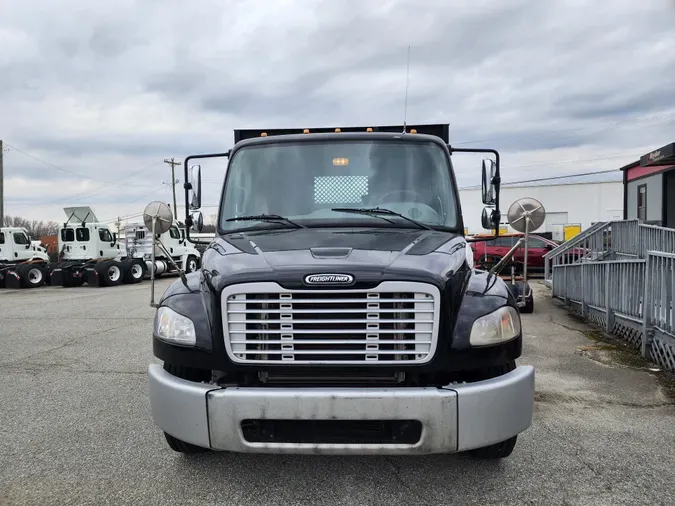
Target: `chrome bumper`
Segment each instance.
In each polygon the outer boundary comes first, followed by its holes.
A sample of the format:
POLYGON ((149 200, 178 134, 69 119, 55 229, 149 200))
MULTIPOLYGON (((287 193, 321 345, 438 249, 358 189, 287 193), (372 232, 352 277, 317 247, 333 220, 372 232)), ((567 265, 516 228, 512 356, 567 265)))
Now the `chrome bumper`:
POLYGON ((216 450, 256 453, 369 454, 415 454, 452 453, 482 447, 508 439, 526 430, 531 425, 534 400, 534 367, 521 365, 508 374, 492 379, 469 384, 451 385, 441 388, 249 388, 231 387, 223 388, 208 384, 186 381, 169 374, 158 364, 148 368, 150 400, 153 420, 162 430, 188 443, 216 450), (333 420, 392 420, 414 419, 422 422, 422 433, 418 443, 409 444, 256 443, 245 440, 240 422, 248 419, 333 420))

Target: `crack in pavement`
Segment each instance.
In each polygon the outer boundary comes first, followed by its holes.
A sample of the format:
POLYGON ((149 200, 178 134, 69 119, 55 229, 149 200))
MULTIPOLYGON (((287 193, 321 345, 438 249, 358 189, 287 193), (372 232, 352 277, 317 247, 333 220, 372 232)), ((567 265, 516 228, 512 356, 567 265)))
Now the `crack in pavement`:
POLYGON ((620 406, 632 408, 655 408, 671 406, 675 405, 675 401, 648 402, 644 403, 598 398, 590 398, 582 395, 566 394, 557 392, 545 391, 537 391, 535 394, 535 402, 555 404, 569 403, 598 406, 606 405, 609 406, 620 406))
POLYGON ((50 349, 41 351, 35 353, 19 359, 15 361, 4 362, 0 362, 0 367, 15 365, 20 365, 32 358, 57 351, 76 343, 81 340, 89 338, 135 325, 137 322, 132 322, 128 324, 117 326, 100 331, 91 333, 87 333, 84 335, 72 338, 68 340, 60 345, 50 349))
POLYGON ((424 497, 421 493, 416 490, 412 484, 408 484, 403 477, 400 469, 392 459, 390 456, 385 456, 385 460, 392 468, 397 482, 404 487, 405 490, 410 492, 414 496, 424 504, 427 504, 428 498, 424 497))
POLYGON ((555 440, 564 453, 566 449, 562 442, 563 440, 574 449, 574 456, 578 462, 588 469, 595 475, 602 480, 605 488, 611 487, 611 482, 606 481, 604 476, 600 471, 596 469, 582 458, 580 452, 581 448, 573 443, 565 439, 547 426, 544 420, 538 425, 551 435, 553 440, 555 440))
POLYGON ((77 374, 111 374, 134 375, 146 375, 148 371, 132 371, 114 370, 92 369, 75 369, 59 364, 42 364, 26 367, 17 367, 9 366, 0 368, 0 373, 21 374, 28 374, 36 376, 40 374, 49 374, 53 373, 53 368, 58 367, 59 368, 77 374), (52 368, 49 370, 45 369, 52 368))
POLYGON ((582 335, 587 338, 587 337, 584 333, 584 329, 576 328, 565 324, 555 320, 553 315, 549 315, 549 320, 552 324, 557 325, 569 331, 578 333, 582 335))

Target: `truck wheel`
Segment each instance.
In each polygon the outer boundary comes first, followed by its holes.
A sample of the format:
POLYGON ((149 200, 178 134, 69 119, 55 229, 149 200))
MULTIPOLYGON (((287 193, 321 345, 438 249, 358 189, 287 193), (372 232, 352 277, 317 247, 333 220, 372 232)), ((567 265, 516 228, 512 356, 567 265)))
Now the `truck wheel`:
MULTIPOLYGON (((211 377, 210 371, 189 368, 167 363, 165 362, 163 366, 164 370, 175 376, 185 380, 198 382, 203 381, 209 381, 211 377)), ((165 438, 170 448, 176 452, 188 454, 201 453, 209 452, 210 449, 197 446, 183 441, 165 432, 164 431, 165 438)))
POLYGON ((116 261, 105 261, 97 264, 95 268, 99 276, 100 282, 102 286, 116 286, 122 283, 123 276, 123 272, 122 264, 116 261))
POLYGON ((205 453, 210 451, 210 449, 201 447, 185 442, 174 437, 165 432, 164 431, 165 438, 170 448, 175 451, 181 453, 189 454, 200 453, 205 453))
POLYGON ((508 439, 508 440, 485 447, 476 449, 471 451, 471 455, 476 458, 483 459, 498 459, 505 458, 511 455, 516 444, 517 436, 508 439))
POLYGON ((192 255, 189 255, 186 261, 186 265, 185 272, 188 273, 194 272, 198 269, 199 265, 196 257, 192 255))
POLYGON ((533 313, 534 309, 534 302, 533 297, 531 297, 526 299, 524 307, 520 308, 520 313, 527 314, 533 313))
POLYGON ((45 278, 45 273, 41 264, 23 264, 18 267, 17 272, 20 277, 21 286, 24 288, 35 288, 43 285, 45 278))
POLYGON ((140 259, 126 260, 122 264, 124 268, 124 273, 123 282, 130 284, 140 283, 143 279, 145 275, 145 271, 146 267, 144 262, 140 259))

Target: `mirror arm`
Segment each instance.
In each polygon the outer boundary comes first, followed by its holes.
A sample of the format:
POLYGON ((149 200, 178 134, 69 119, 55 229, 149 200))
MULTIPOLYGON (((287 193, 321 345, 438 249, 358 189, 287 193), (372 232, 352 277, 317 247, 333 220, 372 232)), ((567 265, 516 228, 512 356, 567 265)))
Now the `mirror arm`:
POLYGON ((220 153, 197 155, 192 155, 185 158, 184 163, 184 185, 185 213, 186 235, 186 240, 193 244, 209 245, 210 241, 203 241, 195 240, 190 237, 190 229, 193 222, 190 213, 190 197, 189 192, 192 186, 189 182, 189 161, 196 159, 221 158, 225 157, 229 159, 233 150, 229 150, 224 153, 220 153))
MULTIPOLYGON (((501 217, 499 202, 500 200, 499 196, 501 183, 500 166, 500 155, 498 151, 494 149, 484 148, 455 148, 450 145, 452 144, 447 144, 451 156, 454 152, 463 153, 484 153, 493 154, 495 157, 495 174, 492 180, 495 190, 495 206, 493 212, 493 216, 497 216, 501 217)), ((497 238, 499 235, 499 219, 495 225, 495 234, 493 238, 497 238)))

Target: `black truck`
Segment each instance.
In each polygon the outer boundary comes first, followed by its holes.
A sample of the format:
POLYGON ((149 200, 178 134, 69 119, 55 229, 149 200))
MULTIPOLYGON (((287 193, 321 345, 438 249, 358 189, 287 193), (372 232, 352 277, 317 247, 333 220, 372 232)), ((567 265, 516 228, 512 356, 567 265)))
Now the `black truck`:
POLYGON ((522 349, 521 322, 515 299, 501 278, 476 269, 464 228, 452 158, 456 153, 471 152, 489 155, 483 162, 483 227, 496 230, 499 219, 499 153, 490 149, 456 149, 448 144, 448 125, 393 126, 280 130, 236 130, 234 147, 228 152, 190 156, 184 160, 186 225, 199 231, 201 199, 200 159, 227 157, 215 238, 205 249, 201 269, 173 282, 158 301, 153 334, 153 353, 164 365, 150 364, 148 371, 152 417, 173 450, 185 453, 208 451, 333 454, 416 454, 470 452, 481 459, 509 457, 519 435, 531 425, 534 399, 534 368, 516 364, 522 349))

